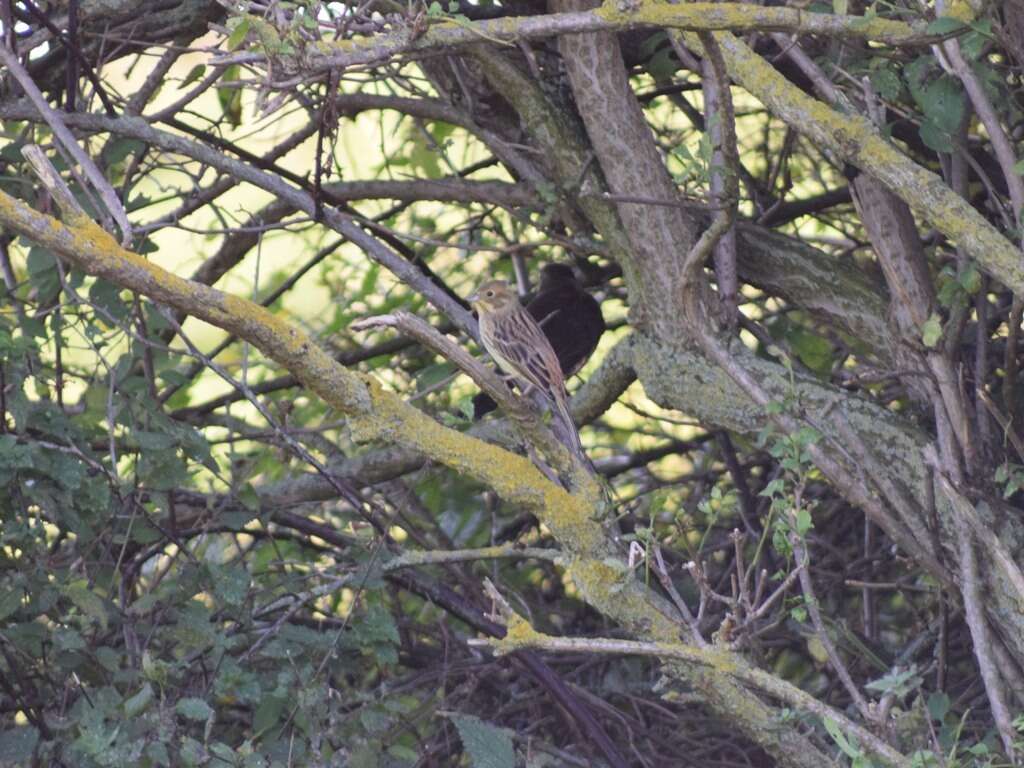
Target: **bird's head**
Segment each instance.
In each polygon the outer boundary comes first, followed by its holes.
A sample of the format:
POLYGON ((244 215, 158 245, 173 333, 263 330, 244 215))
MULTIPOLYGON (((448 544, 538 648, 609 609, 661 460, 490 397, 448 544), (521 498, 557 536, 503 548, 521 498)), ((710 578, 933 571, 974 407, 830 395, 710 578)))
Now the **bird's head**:
POLYGON ((553 262, 545 265, 541 270, 541 285, 570 284, 576 283, 577 279, 573 268, 569 264, 553 262))
POLYGON ((517 297, 506 281, 500 280, 494 280, 483 283, 472 296, 468 299, 474 308, 481 312, 498 313, 506 311, 518 302, 517 297))

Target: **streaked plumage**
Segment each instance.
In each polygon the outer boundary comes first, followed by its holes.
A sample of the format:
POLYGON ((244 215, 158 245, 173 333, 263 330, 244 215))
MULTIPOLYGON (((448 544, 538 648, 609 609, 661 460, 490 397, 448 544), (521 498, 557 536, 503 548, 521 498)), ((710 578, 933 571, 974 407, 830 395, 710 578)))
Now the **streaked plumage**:
POLYGON ((470 301, 479 314, 480 335, 483 345, 500 367, 542 393, 551 404, 555 413, 563 423, 570 448, 582 459, 586 459, 569 409, 562 370, 556 354, 537 321, 520 304, 514 292, 504 280, 484 282, 470 301))
MULTIPOLYGON (((534 297, 526 306, 527 312, 537 321, 556 354, 565 380, 576 374, 593 353, 606 327, 599 302, 585 290, 576 278, 571 267, 566 264, 552 263, 544 266, 541 270, 539 287, 534 297)), ((473 419, 480 419, 497 406, 485 392, 473 397, 473 419)))

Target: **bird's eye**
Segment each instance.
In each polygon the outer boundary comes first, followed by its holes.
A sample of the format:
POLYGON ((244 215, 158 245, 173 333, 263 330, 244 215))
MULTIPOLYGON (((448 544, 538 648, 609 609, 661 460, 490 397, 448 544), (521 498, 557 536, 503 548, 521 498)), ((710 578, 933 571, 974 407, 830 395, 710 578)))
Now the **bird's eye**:
POLYGON ((493 297, 495 295, 493 290, 489 290, 485 292, 485 296, 489 298, 493 297))

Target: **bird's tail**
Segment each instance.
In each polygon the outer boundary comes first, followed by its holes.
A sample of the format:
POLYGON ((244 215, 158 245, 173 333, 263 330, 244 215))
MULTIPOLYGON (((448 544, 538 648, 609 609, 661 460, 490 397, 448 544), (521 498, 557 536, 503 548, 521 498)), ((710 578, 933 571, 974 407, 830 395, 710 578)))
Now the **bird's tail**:
POLYGON ((584 450, 579 433, 577 429, 569 408, 567 395, 564 391, 557 393, 552 397, 557 417, 562 427, 559 431, 559 436, 561 440, 572 453, 585 465, 593 467, 584 450))

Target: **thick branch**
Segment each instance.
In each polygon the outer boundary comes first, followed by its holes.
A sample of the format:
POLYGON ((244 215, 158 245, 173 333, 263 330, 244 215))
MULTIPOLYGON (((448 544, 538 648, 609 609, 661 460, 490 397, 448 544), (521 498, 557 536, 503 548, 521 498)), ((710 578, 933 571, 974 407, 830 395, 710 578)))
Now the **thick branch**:
MULTIPOLYGON (((106 131, 138 139, 167 151, 179 153, 266 191, 310 216, 316 216, 317 207, 312 194, 286 182, 273 173, 260 170, 245 162, 233 158, 214 148, 178 135, 155 129, 142 118, 124 117, 113 119, 91 114, 76 113, 63 116, 66 124, 97 131, 106 131)), ((441 289, 417 267, 366 232, 355 219, 331 207, 324 209, 324 223, 362 249, 366 254, 396 275, 399 279, 423 295, 465 332, 475 337, 476 325, 468 311, 441 289)), ((35 115, 16 107, 0 108, 0 115, 31 120, 35 115)))
MULTIPOLYGON (((911 160, 878 133, 870 121, 859 115, 843 114, 812 98, 788 81, 737 37, 727 32, 715 33, 730 76, 757 98, 775 115, 810 138, 821 147, 834 151, 842 158, 875 177, 909 205, 918 215, 956 243, 992 277, 1019 293, 1024 292, 1024 264, 1019 250, 937 176, 911 160)), ((687 43, 696 48, 700 44, 695 34, 687 34, 687 43)))
POLYGON ((238 335, 290 370, 307 386, 332 406, 351 417, 353 432, 366 439, 379 439, 402 444, 488 484, 506 498, 536 509, 551 484, 524 458, 443 427, 384 389, 375 381, 366 382, 339 365, 309 337, 253 303, 183 279, 120 247, 110 236, 89 220, 68 227, 0 192, 0 223, 53 251, 87 272, 139 293, 238 335))
POLYGON ((640 642, 603 638, 560 638, 537 632, 518 616, 509 621, 508 631, 502 639, 471 640, 470 644, 488 646, 503 653, 526 648, 542 649, 553 652, 643 655, 663 660, 677 660, 708 668, 785 702, 793 707, 836 722, 844 733, 854 735, 865 747, 886 765, 903 767, 909 765, 909 761, 870 731, 786 681, 749 665, 743 658, 727 651, 712 647, 704 648, 670 642, 640 642))
MULTIPOLYGON (((642 3, 620 11, 620 4, 611 2, 592 10, 477 21, 439 22, 411 41, 406 30, 385 35, 345 40, 322 40, 311 44, 298 71, 304 77, 348 67, 380 63, 397 55, 422 54, 443 49, 450 52, 454 48, 486 41, 511 43, 516 41, 577 33, 623 31, 647 26, 694 30, 732 30, 738 32, 775 30, 803 34, 874 40, 896 45, 926 44, 931 39, 920 28, 888 19, 813 13, 790 8, 753 6, 739 3, 688 3, 684 5, 642 3)), ((266 59, 262 54, 247 53, 223 58, 220 63, 249 63, 266 59)))

